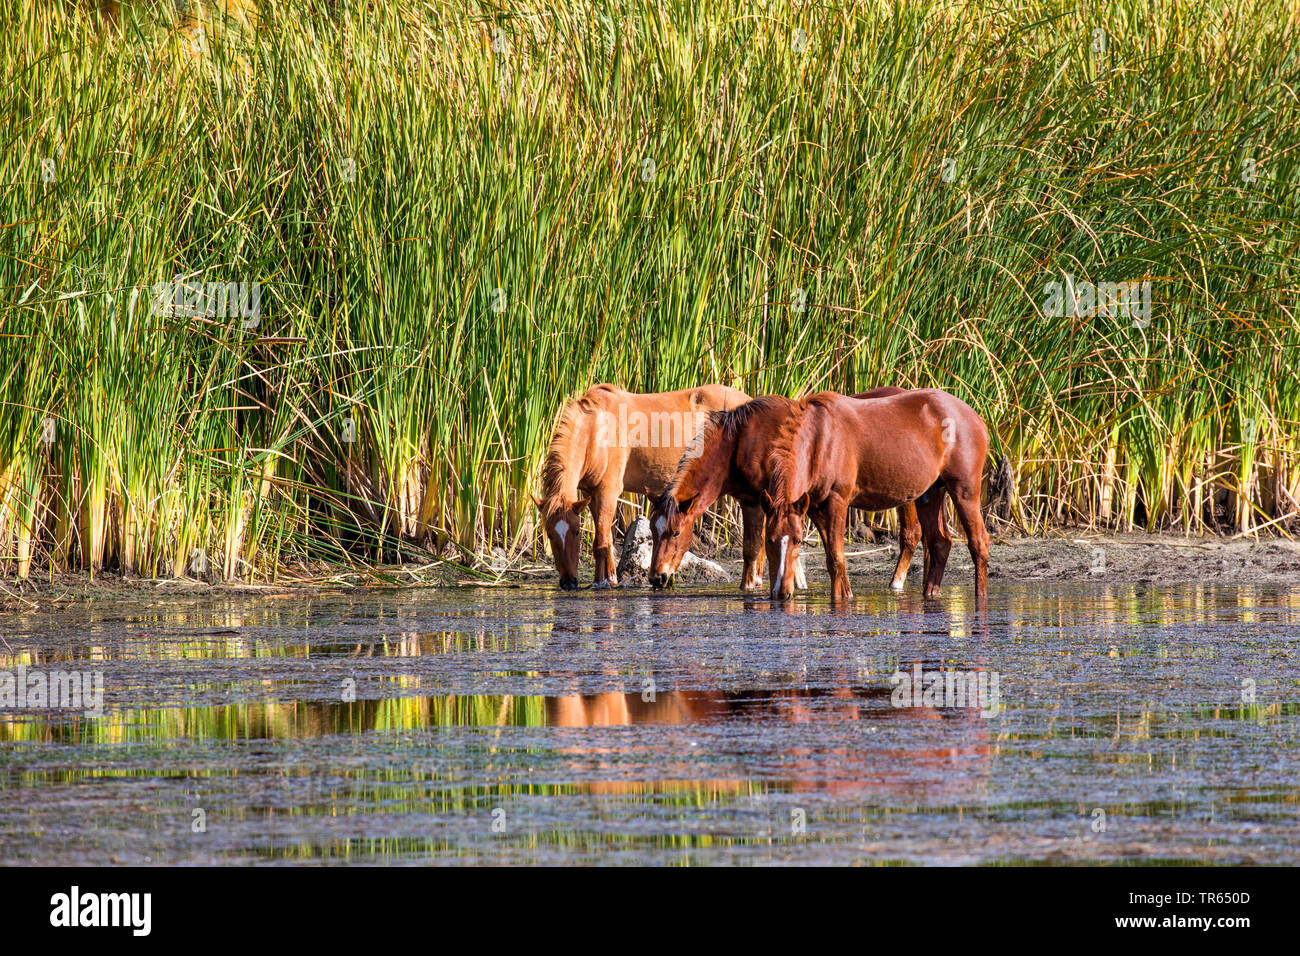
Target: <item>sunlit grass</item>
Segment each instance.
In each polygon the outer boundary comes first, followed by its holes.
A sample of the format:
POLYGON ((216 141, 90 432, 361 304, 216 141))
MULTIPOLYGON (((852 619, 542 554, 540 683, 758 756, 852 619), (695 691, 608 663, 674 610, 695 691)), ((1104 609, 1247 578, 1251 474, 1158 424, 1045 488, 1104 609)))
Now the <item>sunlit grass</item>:
POLYGON ((172 3, 133 3, 109 18, 90 5, 8 1, 0 41, 0 228, 0 562, 9 570, 111 566, 149 575, 193 574, 196 550, 218 577, 270 577, 300 558, 357 562, 523 550, 537 543, 529 494, 561 399, 599 380, 651 391, 720 380, 755 394, 891 384, 946 387, 986 418, 1014 479, 1002 513, 1028 531, 1068 522, 1203 530, 1217 496, 1225 528, 1247 530, 1300 508, 1296 170, 1298 41, 1293 4, 995 2, 849 5, 619 2, 543 4, 273 3, 246 17, 178 17, 172 3), (152 315, 150 286, 177 276, 261 283, 260 319, 152 315), (1119 317, 1045 315, 1045 283, 1067 274, 1090 282, 1151 280, 1150 325, 1119 317))

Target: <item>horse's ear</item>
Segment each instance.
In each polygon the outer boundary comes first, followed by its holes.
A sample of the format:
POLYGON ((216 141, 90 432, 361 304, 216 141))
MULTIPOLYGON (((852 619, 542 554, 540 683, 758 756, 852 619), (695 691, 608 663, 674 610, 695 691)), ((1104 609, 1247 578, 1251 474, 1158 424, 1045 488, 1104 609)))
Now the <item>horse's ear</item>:
POLYGON ((530 496, 536 507, 541 511, 544 503, 542 499, 534 495, 530 495, 530 496))
POLYGON ((689 514, 698 499, 698 495, 694 495, 678 502, 678 508, 681 513, 685 514, 689 514))
POLYGON ((793 504, 794 510, 801 515, 806 515, 810 504, 810 495, 806 493, 798 498, 793 504))
POLYGON ((573 503, 572 508, 575 514, 581 514, 583 510, 587 508, 590 502, 590 498, 584 498, 578 500, 573 503))

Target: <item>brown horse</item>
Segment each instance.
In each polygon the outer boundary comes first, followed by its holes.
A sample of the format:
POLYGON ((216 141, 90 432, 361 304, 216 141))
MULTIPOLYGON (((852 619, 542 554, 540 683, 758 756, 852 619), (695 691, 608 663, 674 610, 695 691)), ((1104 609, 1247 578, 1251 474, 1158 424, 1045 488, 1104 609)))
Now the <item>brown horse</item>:
MULTIPOLYGON (((594 386, 564 408, 549 448, 542 475, 542 498, 537 501, 563 589, 575 589, 581 548, 581 512, 590 505, 595 524, 595 588, 617 585, 611 527, 621 494, 640 493, 652 499, 661 494, 672 479, 686 448, 710 413, 727 411, 749 401, 747 394, 720 384, 657 394, 634 394, 607 383, 594 386)), ((745 566, 742 588, 761 587, 764 555, 762 541, 764 513, 756 501, 743 509, 745 566)))
POLYGON ((836 600, 852 595, 842 548, 849 507, 879 510, 915 501, 927 557, 923 596, 937 595, 952 544, 943 519, 944 495, 951 494, 974 561, 976 603, 981 607, 986 599, 988 540, 980 505, 982 475, 987 455, 988 433, 985 424, 967 404, 942 390, 929 389, 861 400, 826 391, 801 400, 773 443, 774 468, 769 490, 766 546, 772 566, 772 595, 783 599, 794 590, 792 561, 798 557, 805 514, 810 515, 821 533, 836 600))
MULTIPOLYGON (((670 486, 657 502, 651 520, 652 546, 650 582, 656 589, 668 586, 685 553, 689 550, 695 521, 721 494, 729 494, 745 506, 764 506, 772 475, 772 439, 786 426, 800 402, 777 396, 764 396, 730 411, 712 415, 698 436, 692 457, 684 457, 670 486)), ((922 536, 916 506, 910 501, 899 503, 900 551, 890 588, 901 590, 916 547, 922 536)), ((863 399, 903 394, 905 390, 894 387, 883 387, 859 394, 863 399)), ((797 555, 787 569, 793 578, 799 572, 797 555)))

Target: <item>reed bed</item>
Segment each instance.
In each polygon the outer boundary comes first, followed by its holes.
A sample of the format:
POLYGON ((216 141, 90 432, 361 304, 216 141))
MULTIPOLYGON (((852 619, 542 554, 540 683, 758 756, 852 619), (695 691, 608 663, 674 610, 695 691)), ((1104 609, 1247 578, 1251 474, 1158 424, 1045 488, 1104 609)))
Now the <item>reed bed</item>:
POLYGON ((1300 60, 1295 4, 1126 0, 1094 5, 1022 0, 900 4, 626 0, 454 4, 416 0, 114 6, 5 0, 0 48, 0 564, 6 574, 109 567, 140 575, 273 579, 301 562, 476 561, 542 548, 530 496, 562 399, 602 380, 645 392, 720 381, 756 394, 893 385, 946 388, 973 404, 994 432, 989 508, 1008 524, 1036 534, 1060 526, 1287 533, 1300 506, 1296 203, 1300 60), (1054 310, 1050 282, 1078 291, 1105 283, 1148 283, 1150 312, 1120 313, 1081 299, 1054 310), (171 297, 175 282, 257 287, 258 308, 171 297))

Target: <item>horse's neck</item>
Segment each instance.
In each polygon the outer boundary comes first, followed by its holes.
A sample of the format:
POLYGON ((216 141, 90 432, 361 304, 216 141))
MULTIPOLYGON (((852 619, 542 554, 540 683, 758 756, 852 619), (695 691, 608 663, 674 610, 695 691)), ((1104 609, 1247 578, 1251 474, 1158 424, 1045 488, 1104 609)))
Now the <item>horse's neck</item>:
POLYGON ((737 438, 718 432, 716 438, 691 464, 685 476, 686 480, 678 485, 678 498, 684 498, 696 493, 699 497, 694 509, 701 511, 711 505, 721 494, 731 472, 737 438))
POLYGON ((810 489, 812 482, 813 459, 815 455, 815 436, 809 431, 819 426, 819 416, 813 414, 813 409, 805 409, 789 438, 788 446, 783 443, 776 452, 784 458, 774 476, 779 478, 771 492, 775 499, 793 502, 810 489))
POLYGON ((803 430, 812 423, 805 422, 795 434, 791 448, 791 461, 789 471, 789 486, 790 500, 794 501, 810 489, 812 482, 812 470, 814 466, 814 455, 815 449, 812 437, 803 430))

